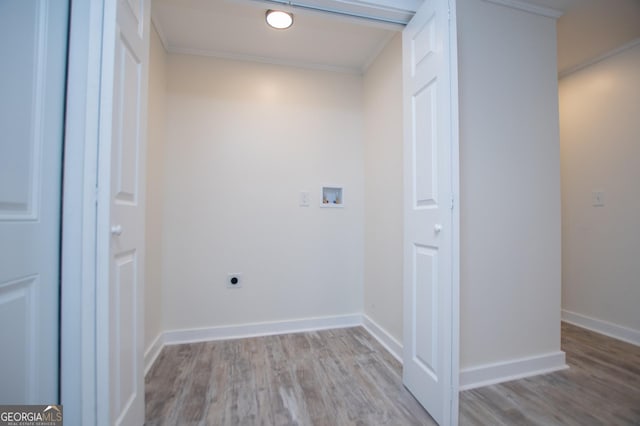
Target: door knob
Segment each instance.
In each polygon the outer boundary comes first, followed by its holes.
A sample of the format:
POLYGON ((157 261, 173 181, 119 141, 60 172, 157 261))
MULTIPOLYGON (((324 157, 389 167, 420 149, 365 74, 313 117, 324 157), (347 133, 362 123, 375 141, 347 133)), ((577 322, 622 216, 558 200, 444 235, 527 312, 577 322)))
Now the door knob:
POLYGON ((435 224, 434 227, 434 231, 435 233, 439 233, 442 229, 442 225, 440 224, 435 224))
POLYGON ((111 234, 115 236, 119 236, 122 234, 123 230, 121 225, 113 225, 111 228, 111 234))

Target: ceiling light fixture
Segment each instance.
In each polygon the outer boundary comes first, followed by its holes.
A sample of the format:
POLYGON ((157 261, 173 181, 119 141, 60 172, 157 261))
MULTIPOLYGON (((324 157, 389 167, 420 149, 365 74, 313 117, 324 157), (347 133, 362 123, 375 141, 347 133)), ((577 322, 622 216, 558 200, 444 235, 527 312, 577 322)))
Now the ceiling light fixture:
POLYGON ((293 22, 293 15, 294 14, 278 10, 267 10, 265 15, 267 24, 271 27, 277 29, 286 29, 292 26, 293 22))

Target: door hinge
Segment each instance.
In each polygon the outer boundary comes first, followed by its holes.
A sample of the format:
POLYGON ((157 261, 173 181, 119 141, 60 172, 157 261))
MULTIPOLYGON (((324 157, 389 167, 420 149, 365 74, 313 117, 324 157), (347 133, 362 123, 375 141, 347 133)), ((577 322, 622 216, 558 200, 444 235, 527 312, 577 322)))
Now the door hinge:
POLYGON ((454 199, 455 198, 451 197, 450 202, 450 209, 453 210, 454 208, 454 199))

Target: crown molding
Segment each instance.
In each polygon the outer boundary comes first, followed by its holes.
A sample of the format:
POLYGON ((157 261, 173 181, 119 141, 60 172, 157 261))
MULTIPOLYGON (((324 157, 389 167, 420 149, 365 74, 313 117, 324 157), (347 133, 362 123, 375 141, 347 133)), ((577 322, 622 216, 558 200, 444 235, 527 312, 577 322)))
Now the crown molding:
POLYGON ((396 33, 390 33, 377 47, 367 59, 363 65, 360 69, 360 74, 364 75, 386 47, 396 35, 396 33))
POLYGON ((485 2, 492 3, 507 7, 542 16, 550 18, 557 19, 565 13, 559 10, 547 7, 537 5, 523 1, 515 0, 484 0, 485 2))
POLYGON ((169 44, 160 22, 159 18, 157 18, 156 13, 152 11, 151 16, 151 25, 155 28, 156 32, 158 35, 164 50, 168 52, 168 50, 169 44))
POLYGON ((596 57, 588 60, 575 66, 569 68, 558 73, 558 79, 564 78, 572 74, 610 58, 625 51, 640 45, 640 38, 637 38, 625 44, 596 57))
POLYGON ((220 51, 215 51, 169 46, 167 52, 171 54, 178 54, 191 55, 215 58, 248 62, 254 62, 272 65, 292 67, 320 71, 324 71, 351 74, 358 75, 362 75, 362 70, 358 67, 343 67, 302 61, 282 59, 242 54, 220 51))

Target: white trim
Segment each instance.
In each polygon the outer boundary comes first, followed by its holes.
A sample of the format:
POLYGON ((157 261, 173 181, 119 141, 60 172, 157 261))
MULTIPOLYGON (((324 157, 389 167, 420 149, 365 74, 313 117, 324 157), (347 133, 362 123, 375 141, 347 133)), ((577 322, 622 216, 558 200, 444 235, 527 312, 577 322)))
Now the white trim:
POLYGON ((192 329, 169 330, 164 332, 163 340, 165 345, 223 340, 274 335, 340 328, 356 327, 362 325, 362 314, 352 314, 350 315, 298 319, 282 321, 254 323, 250 324, 220 326, 192 329))
POLYGON ((572 74, 610 58, 625 51, 633 48, 640 45, 640 38, 636 38, 636 39, 596 57, 575 66, 569 68, 558 73, 558 79, 564 78, 572 74))
POLYGON ((635 345, 640 347, 640 330, 637 330, 602 320, 591 317, 566 310, 562 310, 562 321, 583 328, 635 345))
POLYGON ((415 13, 421 4, 423 0, 337 0, 343 2, 347 2, 363 4, 372 6, 377 7, 384 7, 398 9, 415 13))
POLYGON ((157 34, 165 51, 168 51, 168 48, 169 44, 163 29, 160 24, 160 20, 159 20, 156 15, 157 14, 152 11, 151 16, 151 23, 157 34))
POLYGON ((96 202, 98 131, 98 123, 100 100, 100 65, 102 33, 103 0, 71 1, 67 81, 74 82, 67 87, 65 134, 62 226, 61 329, 61 402, 65 407, 65 418, 69 424, 97 425, 96 364, 96 318, 95 314, 96 298, 96 202))
POLYGON ((111 196, 110 192, 113 119, 113 97, 115 82, 116 39, 119 30, 117 26, 117 11, 119 2, 104 1, 102 27, 102 49, 100 58, 101 72, 99 85, 100 91, 100 102, 98 136, 98 167, 96 193, 97 203, 95 236, 96 240, 95 283, 95 319, 96 339, 95 343, 96 361, 96 396, 99 403, 96 408, 97 413, 96 426, 105 426, 113 424, 117 419, 111 419, 111 409, 114 396, 111 392, 111 382, 110 371, 111 353, 110 340, 112 321, 111 323, 110 276, 110 224, 111 196))
POLYGON ((378 46, 373 52, 366 60, 362 67, 360 69, 360 74, 364 75, 390 42, 399 32, 391 32, 378 46))
POLYGON ((165 344, 164 343, 164 333, 160 332, 149 346, 145 352, 144 357, 144 375, 146 376, 153 365, 165 344))
POLYGON ((329 13, 338 16, 357 19, 361 22, 368 22, 374 25, 382 24, 387 25, 404 26, 410 21, 421 3, 420 0, 384 0, 380 1, 344 0, 235 0, 240 1, 264 4, 268 6, 279 5, 284 5, 295 13, 306 12, 312 12, 329 13))
POLYGON ((241 61, 262 63, 266 64, 316 70, 343 73, 361 75, 361 70, 358 66, 353 68, 345 67, 333 66, 322 64, 292 60, 288 60, 227 52, 169 46, 167 52, 171 54, 179 54, 192 55, 232 60, 241 61))
POLYGON ((460 375, 460 390, 467 390, 514 380, 553 372, 569 368, 565 362, 565 353, 560 351, 537 356, 510 360, 502 362, 489 364, 461 370, 460 375))
POLYGON ((489 3, 493 3, 526 12, 550 18, 557 19, 565 13, 563 11, 548 7, 545 7, 529 3, 524 1, 514 0, 483 0, 489 3))
POLYGON ((402 364, 403 362, 402 356, 403 352, 403 348, 402 344, 372 319, 367 315, 365 313, 362 317, 362 325, 369 334, 373 337, 395 358, 402 364))
POLYGON ((452 299, 451 342, 451 385, 453 392, 451 407, 451 423, 456 426, 459 421, 459 397, 460 375, 460 194, 460 151, 459 130, 458 55, 457 22, 457 0, 450 0, 450 22, 449 26, 450 52, 450 63, 451 131, 451 172, 452 176, 451 187, 453 203, 452 216, 452 282, 451 295, 452 299))

